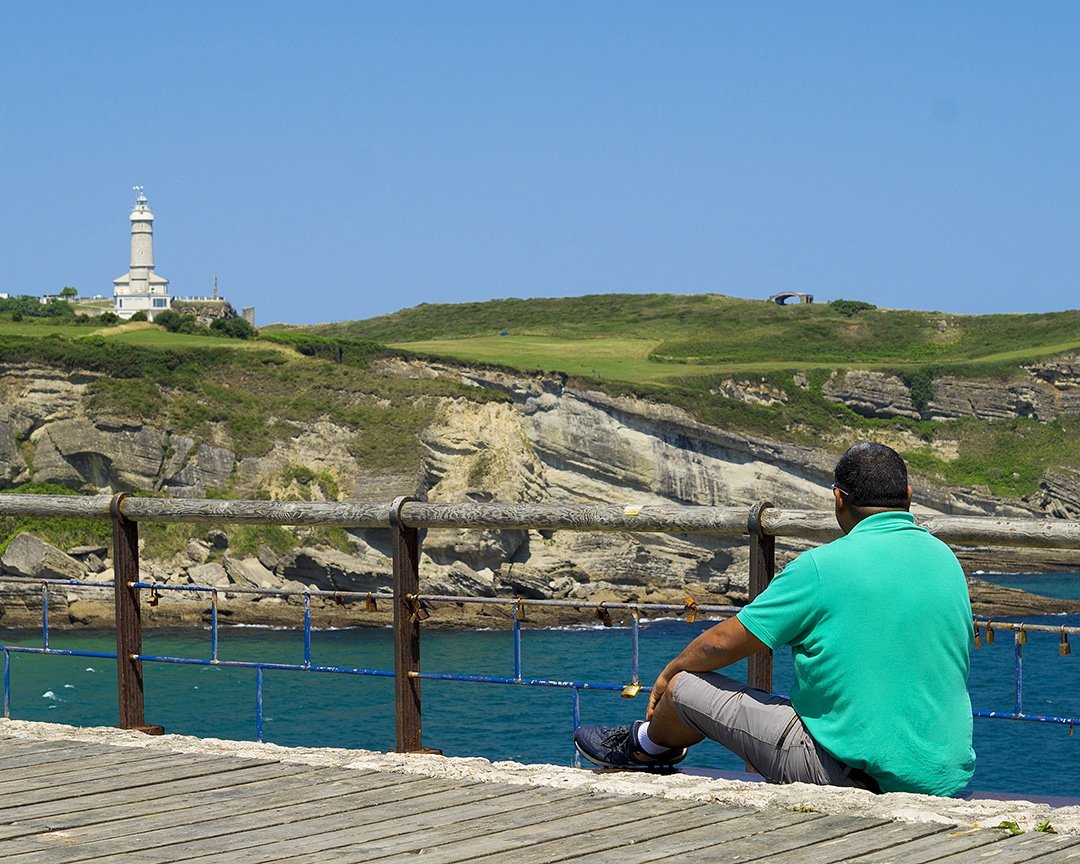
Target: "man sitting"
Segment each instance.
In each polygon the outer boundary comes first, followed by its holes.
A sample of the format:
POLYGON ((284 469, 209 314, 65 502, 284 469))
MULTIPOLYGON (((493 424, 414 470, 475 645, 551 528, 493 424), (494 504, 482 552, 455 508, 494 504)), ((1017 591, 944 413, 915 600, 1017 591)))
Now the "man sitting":
POLYGON ((965 787, 973 775, 972 716, 967 687, 972 618, 965 576, 950 548, 916 525, 909 511, 912 492, 903 459, 889 447, 870 442, 854 445, 835 465, 833 491, 836 519, 845 536, 798 556, 741 612, 702 633, 665 667, 653 685, 645 720, 626 726, 582 726, 575 731, 575 746, 586 759, 608 767, 668 766, 685 758, 686 748, 710 737, 735 753, 772 783, 802 782, 866 788, 876 792, 905 791, 951 796, 965 787), (715 672, 762 649, 790 645, 795 667, 790 699, 766 693, 715 672))

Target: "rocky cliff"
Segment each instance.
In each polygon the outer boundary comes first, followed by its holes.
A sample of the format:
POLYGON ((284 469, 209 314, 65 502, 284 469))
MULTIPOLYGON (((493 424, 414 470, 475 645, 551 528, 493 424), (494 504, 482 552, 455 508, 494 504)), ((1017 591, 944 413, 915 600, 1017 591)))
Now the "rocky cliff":
MULTIPOLYGON (((746 506, 766 498, 779 506, 817 510, 826 505, 833 457, 823 450, 731 434, 699 422, 677 407, 575 387, 558 375, 531 376, 390 358, 380 362, 383 375, 444 376, 505 393, 507 401, 481 403, 447 398, 423 437, 426 456, 420 476, 366 472, 348 448, 356 430, 316 418, 260 456, 238 457, 221 433, 199 442, 146 418, 142 424, 95 415, 86 391, 94 376, 32 366, 8 367, 0 379, 0 483, 9 486, 29 481, 58 483, 80 491, 154 490, 191 498, 222 488, 239 497, 319 497, 331 492, 341 499, 389 500, 404 493, 435 501, 561 502, 746 506), (313 475, 332 479, 330 485, 310 482, 313 475)), ((721 602, 746 596, 746 545, 720 538, 561 532, 429 531, 423 543, 424 590, 435 593, 675 602, 690 594, 702 602, 721 602)), ((221 533, 196 537, 168 560, 144 561, 148 576, 158 581, 215 585, 377 591, 390 585, 387 531, 352 531, 346 549, 315 548, 302 542, 288 554, 232 555, 221 533)), ((920 482, 920 506, 933 512, 1025 516, 1044 512, 1073 517, 1080 512, 1080 473, 1064 468, 1045 477, 1046 502, 1003 502, 974 490, 947 489, 920 482)), ((901 379, 867 372, 834 377, 826 392, 868 412, 917 412, 901 379)), ((102 582, 111 578, 105 551, 58 557, 22 541, 11 544, 2 562, 5 571, 25 575, 79 571, 102 582)), ((1070 407, 1080 364, 1057 364, 1032 373, 1041 404, 1070 407)), ((92 623, 109 612, 72 598, 71 620, 92 623)), ((957 396, 951 383, 933 405, 972 403, 974 387, 957 396)), ((729 398, 780 398, 734 381, 729 398)), ((799 551, 796 544, 781 548, 781 560, 799 551)), ((262 601, 260 615, 274 604, 262 601)))
POLYGON ((926 382, 925 392, 920 394, 899 375, 882 372, 852 370, 834 374, 823 387, 823 394, 831 400, 845 404, 865 417, 907 417, 915 419, 950 420, 966 417, 985 419, 1001 419, 1013 417, 1028 417, 1049 422, 1062 414, 1080 415, 1080 358, 1066 359, 1026 366, 1021 377, 1000 381, 962 378, 954 375, 941 375, 926 382))

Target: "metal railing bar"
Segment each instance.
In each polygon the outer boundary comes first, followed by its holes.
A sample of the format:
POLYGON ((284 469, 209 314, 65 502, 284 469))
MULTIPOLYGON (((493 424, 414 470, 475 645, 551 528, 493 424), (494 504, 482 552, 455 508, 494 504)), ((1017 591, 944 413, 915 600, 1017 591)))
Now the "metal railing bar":
MULTIPOLYGON (((523 686, 533 686, 557 688, 571 688, 579 690, 593 690, 621 692, 625 687, 624 683, 619 684, 551 679, 519 679, 502 676, 468 675, 457 673, 414 672, 409 677, 428 680, 452 681, 470 683, 505 684, 523 686)), ((651 692, 651 687, 642 687, 642 692, 651 692)))
POLYGON ((37 648, 39 647, 5 645, 2 650, 12 653, 64 656, 85 657, 116 660, 116 652, 106 652, 76 649, 37 648))
POLYGON ((1071 726, 1080 725, 1080 718, 1070 717, 1060 717, 1052 715, 1037 715, 1012 712, 979 711, 973 710, 971 715, 978 718, 1001 719, 1058 724, 1071 726))
POLYGON ((4 582, 19 584, 57 586, 74 586, 88 588, 96 588, 112 590, 114 586, 113 580, 105 582, 89 581, 78 579, 45 578, 20 576, 15 574, 4 573, 0 578, 4 582))
POLYGON ((988 626, 994 630, 1008 630, 1018 632, 1038 632, 1076 634, 1080 634, 1080 626, 1073 626, 1045 625, 1022 622, 1003 622, 998 620, 974 619, 974 625, 984 629, 988 626))
POLYGON ((180 665, 192 665, 210 667, 260 669, 283 671, 343 674, 382 677, 394 677, 393 670, 369 669, 358 667, 344 667, 316 665, 305 666, 301 664, 279 663, 262 661, 218 660, 147 654, 132 655, 132 660, 180 665))

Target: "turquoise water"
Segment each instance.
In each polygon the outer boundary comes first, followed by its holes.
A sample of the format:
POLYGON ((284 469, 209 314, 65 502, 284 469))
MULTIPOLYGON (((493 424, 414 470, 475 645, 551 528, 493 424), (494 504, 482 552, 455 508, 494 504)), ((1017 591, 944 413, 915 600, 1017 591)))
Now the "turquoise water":
POLYGON ((978 578, 1006 587, 1020 589, 1031 593, 1049 597, 1065 599, 1080 599, 1080 573, 1070 572, 1062 573, 1028 573, 1016 574, 978 573, 978 578))
MULTIPOLYGON (((424 744, 458 756, 474 755, 532 763, 572 764, 572 698, 569 689, 432 681, 422 682, 424 744)), ((264 674, 264 740, 289 745, 392 749, 394 742, 392 679, 386 678, 267 670, 264 674)), ((255 670, 145 663, 146 721, 162 725, 170 732, 235 739, 255 739, 255 670)), ((1052 795, 1080 795, 1080 735, 1070 736, 1068 726, 975 718, 975 740, 978 763, 973 789, 1052 795)), ((116 724, 115 663, 107 659, 10 654, 11 717, 83 725, 116 724)), ((630 679, 630 629, 588 626, 523 632, 523 677, 625 684, 630 679)), ((1024 650, 1025 712, 1080 718, 1080 643, 1072 656, 1059 656, 1057 634, 1032 634, 1024 650)), ((513 676, 513 634, 502 631, 455 632, 427 630, 422 639, 424 671, 513 676)), ((317 630, 312 637, 313 664, 373 669, 392 669, 392 635, 388 629, 317 630)), ((1014 695, 1012 638, 1001 631, 995 643, 974 652, 970 685, 974 708, 1012 712, 1014 695)), ((304 655, 301 631, 235 627, 221 629, 218 657, 225 660, 301 663, 304 655)), ((640 636, 641 679, 649 683, 666 661, 710 622, 644 621, 640 636)), ((210 633, 202 629, 149 631, 144 634, 145 654, 207 658, 210 653, 210 633)), ((581 692, 581 722, 622 722, 637 718, 645 708, 645 694, 633 700, 596 690, 581 692)), ((110 651, 114 648, 112 632, 51 631, 50 647, 110 651)), ((693 750, 687 764, 740 771, 741 763, 718 746, 707 742, 693 750)), ((780 650, 775 661, 775 689, 785 693, 792 679, 789 653, 780 650)), ((39 632, 0 630, 0 641, 10 645, 41 645, 39 632)), ((1080 616, 1059 616, 1026 621, 1080 627, 1080 616)), ((918 624, 912 622, 911 639, 918 639, 918 624)))

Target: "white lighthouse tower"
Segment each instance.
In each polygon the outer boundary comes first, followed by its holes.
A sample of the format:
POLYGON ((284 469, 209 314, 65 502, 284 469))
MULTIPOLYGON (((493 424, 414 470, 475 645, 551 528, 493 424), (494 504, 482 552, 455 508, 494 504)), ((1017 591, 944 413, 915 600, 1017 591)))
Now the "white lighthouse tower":
POLYGON ((152 320, 156 314, 170 307, 172 298, 168 294, 168 280, 154 272, 153 244, 153 215, 141 185, 132 188, 137 194, 134 206, 130 214, 131 232, 131 247, 130 270, 122 276, 114 280, 114 312, 122 318, 128 319, 141 310, 146 312, 148 319, 152 320))

